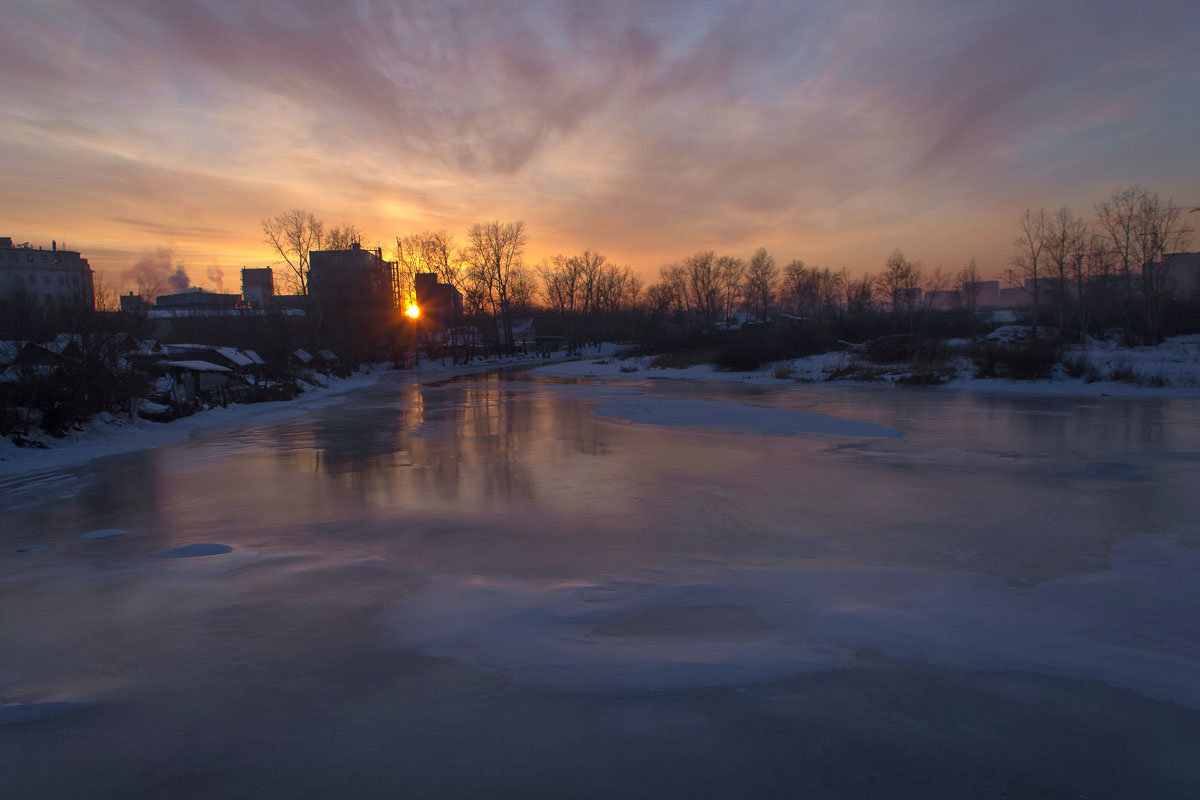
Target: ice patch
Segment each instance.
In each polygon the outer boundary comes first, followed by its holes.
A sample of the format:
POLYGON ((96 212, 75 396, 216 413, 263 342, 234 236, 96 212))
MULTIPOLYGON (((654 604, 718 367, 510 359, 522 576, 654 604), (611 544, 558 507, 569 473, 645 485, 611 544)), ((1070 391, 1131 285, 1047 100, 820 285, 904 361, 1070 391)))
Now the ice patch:
POLYGON ((394 605, 390 617, 395 644, 502 675, 512 682, 581 691, 634 690, 743 684, 856 666, 864 649, 894 658, 965 670, 1012 670, 1099 681, 1200 710, 1200 649, 1193 622, 1200 614, 1200 596, 1192 590, 1200 560, 1200 548, 1173 537, 1134 537, 1112 548, 1110 569, 1016 587, 1001 577, 959 570, 883 567, 819 568, 791 563, 753 569, 697 569, 645 574, 640 580, 555 582, 474 576, 434 576, 412 597, 394 605))
POLYGON ((768 627, 754 609, 736 606, 685 606, 671 608, 651 609, 620 619, 598 624, 592 629, 592 635, 610 637, 679 636, 715 636, 758 632, 768 627))
POLYGON ((232 548, 226 545, 213 543, 199 543, 177 547, 155 555, 159 558, 185 558, 209 556, 223 554, 231 552, 232 548))
POLYGON ((49 551, 53 548, 47 545, 37 544, 39 545, 32 545, 21 547, 16 549, 16 552, 23 553, 32 553, 49 551))
POLYGON ((126 530, 116 529, 99 529, 82 534, 78 538, 82 540, 102 540, 121 536, 126 534, 126 530))
POLYGON ((630 422, 655 425, 723 429, 766 434, 821 435, 894 438, 903 436, 904 432, 871 422, 841 418, 812 411, 756 406, 733 401, 653 397, 638 397, 609 402, 596 407, 593 413, 601 417, 622 419, 630 422))
POLYGON ((0 724, 16 724, 33 722, 61 716, 91 707, 92 703, 82 702, 44 702, 40 703, 22 703, 0 706, 0 724))

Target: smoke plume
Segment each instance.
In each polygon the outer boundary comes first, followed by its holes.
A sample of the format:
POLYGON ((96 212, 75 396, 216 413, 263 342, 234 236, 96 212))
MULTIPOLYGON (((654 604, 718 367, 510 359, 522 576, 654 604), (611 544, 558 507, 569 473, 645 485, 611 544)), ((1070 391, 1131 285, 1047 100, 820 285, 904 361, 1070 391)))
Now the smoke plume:
POLYGON ((167 283, 171 288, 173 292, 182 292, 190 287, 190 279, 183 267, 179 266, 167 279, 167 283))
POLYGON ((144 256, 121 274, 121 282, 126 289, 133 289, 145 299, 152 301, 155 296, 167 292, 181 292, 191 287, 191 281, 183 265, 172 265, 174 251, 164 248, 144 256))
POLYGON ((206 274, 208 282, 214 292, 224 293, 223 278, 223 272, 218 266, 208 266, 206 274))

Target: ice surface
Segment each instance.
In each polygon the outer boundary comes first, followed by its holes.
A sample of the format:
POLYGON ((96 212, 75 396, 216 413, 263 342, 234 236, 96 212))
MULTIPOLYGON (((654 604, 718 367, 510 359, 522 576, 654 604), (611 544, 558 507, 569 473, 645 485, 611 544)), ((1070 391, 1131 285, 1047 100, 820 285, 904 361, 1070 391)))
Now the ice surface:
POLYGON ((796 434, 877 437, 903 437, 903 431, 887 428, 875 423, 841 418, 811 411, 775 408, 725 401, 654 397, 639 397, 603 403, 594 410, 597 415, 646 424, 704 428, 715 428, 767 434, 796 434))
POLYGON ((226 545, 213 543, 198 543, 174 548, 155 554, 159 558, 184 558, 199 557, 223 554, 231 552, 232 548, 226 545))
POLYGON ((118 537, 126 534, 127 532, 121 529, 98 529, 80 535, 78 538, 82 540, 100 540, 118 537))
POLYGON ((0 729, 0 797, 78 797, 82 786, 109 797, 315 796, 548 797, 1200 797, 1200 607, 1196 493, 1200 454, 1200 404, 1190 399, 1009 397, 969 391, 799 385, 554 379, 518 374, 461 377, 435 386, 388 379, 334 404, 75 466, 27 470, 0 480, 0 703, 97 701, 97 711, 0 729), (905 432, 902 436, 744 434, 744 420, 760 413, 776 431, 804 420, 905 432), (702 405, 701 427, 626 423, 593 411, 608 404, 649 404, 664 415, 702 405), (167 562, 145 557, 202 543, 233 548, 223 556, 167 562), (130 540, 97 547, 76 537, 101 525, 131 532, 130 540), (13 552, 31 541, 55 547, 51 558, 13 552))
POLYGON ((0 705, 0 724, 16 724, 34 722, 58 717, 89 708, 92 704, 81 702, 44 702, 40 703, 32 703, 0 705))
POLYGON ((856 665, 859 651, 870 649, 892 657, 962 669, 1022 670, 1097 680, 1200 710, 1200 685, 1191 673, 1200 658, 1200 647, 1187 639, 1185 620, 1200 618, 1200 598, 1189 589, 1200 570, 1200 547, 1150 537, 1127 539, 1115 553, 1112 567, 1103 574, 1065 577, 1021 590, 994 576, 897 567, 813 568, 804 564, 670 573, 637 582, 548 584, 538 581, 436 578, 395 614, 400 643, 501 673, 513 681, 573 690, 639 690, 740 684, 856 665), (1170 606, 1173 622, 1160 621, 1156 628, 1176 628, 1177 641, 1146 642, 1145 609, 1170 606), (1101 627, 1109 633, 1098 640, 1093 633, 1101 627))

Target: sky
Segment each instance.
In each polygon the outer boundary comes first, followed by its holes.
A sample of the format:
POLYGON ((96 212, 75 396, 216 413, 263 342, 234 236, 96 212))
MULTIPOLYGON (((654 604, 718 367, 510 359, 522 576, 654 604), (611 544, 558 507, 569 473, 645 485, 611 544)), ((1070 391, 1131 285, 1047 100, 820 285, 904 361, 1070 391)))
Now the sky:
POLYGON ((1084 213, 1118 187, 1138 183, 1187 205, 1200 205, 1200 5, 1191 2, 888 0, 884 2, 816 2, 403 0, 0 0, 0 234, 48 247, 52 239, 84 252, 111 288, 126 288, 135 265, 184 269, 193 284, 237 291, 237 268, 272 264, 259 221, 289 208, 309 208, 330 225, 349 221, 386 250, 398 235, 439 228, 461 236, 473 221, 525 220, 530 234, 527 260, 592 248, 652 279, 663 264, 708 248, 745 257, 766 245, 782 263, 794 258, 854 272, 877 271, 894 247, 934 268, 957 269, 973 256, 988 276, 1008 266, 1017 216, 1027 207, 1070 205, 1084 213))

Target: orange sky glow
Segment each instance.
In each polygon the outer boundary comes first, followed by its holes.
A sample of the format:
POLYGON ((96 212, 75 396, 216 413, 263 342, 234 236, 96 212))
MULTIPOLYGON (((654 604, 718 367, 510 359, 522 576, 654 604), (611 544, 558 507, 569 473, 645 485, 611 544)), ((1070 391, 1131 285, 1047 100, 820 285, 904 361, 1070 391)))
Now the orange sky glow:
POLYGON ((743 256, 764 245, 780 260, 876 272, 894 247, 932 267, 956 270, 974 256, 987 277, 1007 267, 1016 216, 1026 207, 1069 205, 1084 213, 1114 189, 1134 182, 1190 205, 1200 204, 1195 152, 1200 112, 1200 73, 1191 64, 1200 18, 1191 4, 1169 2, 1138 9, 1113 2, 920 2, 844 4, 569 2, 338 3, 114 2, 15 0, 0 31, 0 159, 0 234, 48 247, 52 241, 84 252, 110 289, 128 290, 131 266, 153 258, 184 269, 194 285, 238 291, 238 268, 276 262, 259 229, 260 219, 299 206, 330 223, 353 222, 371 244, 390 250, 397 235, 442 228, 461 236, 473 221, 525 220, 530 234, 527 261, 593 248, 651 280, 662 264, 707 248, 743 256))

